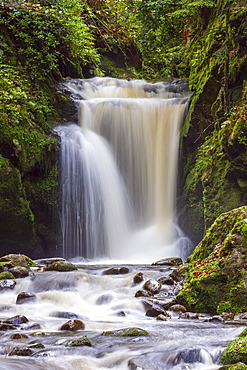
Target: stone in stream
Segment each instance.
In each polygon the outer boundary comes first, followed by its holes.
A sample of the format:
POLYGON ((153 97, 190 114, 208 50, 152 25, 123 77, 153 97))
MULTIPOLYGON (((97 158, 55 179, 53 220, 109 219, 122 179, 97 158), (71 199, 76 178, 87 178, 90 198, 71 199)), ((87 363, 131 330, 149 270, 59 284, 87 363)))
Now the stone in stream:
POLYGON ((111 331, 107 331, 102 333, 101 335, 106 336, 120 337, 145 336, 150 336, 150 334, 146 331, 140 328, 134 327, 130 328, 125 328, 117 330, 111 331))
POLYGON ((24 315, 17 315, 15 316, 5 320, 4 323, 13 324, 13 325, 17 325, 25 323, 29 321, 24 315))
POLYGON ((31 356, 33 354, 33 350, 27 347, 24 347, 22 348, 17 347, 13 349, 9 354, 9 356, 31 356))
POLYGON ((60 330, 73 331, 81 330, 85 329, 85 325, 84 324, 81 320, 76 319, 74 320, 70 320, 61 326, 60 330))
POLYGON ((37 296, 33 293, 27 292, 21 292, 23 293, 19 293, 16 300, 16 304, 21 304, 26 303, 33 302, 37 300, 37 296))
POLYGON ((15 285, 16 285, 16 281, 12 279, 8 279, 6 280, 0 280, 0 291, 10 289, 12 289, 10 290, 14 289, 15 285))
POLYGON ((99 297, 98 298, 96 301, 96 305, 102 305, 110 303, 112 300, 112 296, 108 294, 104 294, 99 297))
POLYGON ((15 266, 22 266, 28 269, 30 269, 30 267, 32 267, 36 266, 35 262, 33 260, 26 256, 22 254, 8 254, 10 255, 6 255, 0 258, 0 263, 6 263, 6 265, 4 265, 9 267, 7 268, 11 268, 15 266))
POLYGON ((57 262, 55 261, 51 263, 44 268, 45 271, 55 271, 64 272, 77 270, 77 267, 71 263, 67 261, 59 261, 57 262))
POLYGON ((152 263, 152 265, 159 266, 165 266, 163 265, 172 266, 178 266, 182 264, 183 262, 181 258, 173 257, 175 258, 165 258, 158 261, 152 263))
POLYGON ((0 322, 0 331, 14 330, 18 327, 16 325, 8 324, 9 323, 0 322))
POLYGON ((78 317, 79 316, 72 312, 62 311, 56 311, 52 313, 49 315, 52 317, 62 318, 71 319, 77 319, 78 317))
POLYGON ((157 307, 153 307, 149 308, 146 312, 146 316, 152 317, 156 317, 160 315, 165 315, 165 311, 161 308, 157 307))
POLYGON ((103 272, 103 275, 116 275, 125 274, 129 273, 129 268, 125 267, 114 267, 109 269, 108 269, 103 272))
POLYGON ((157 280, 160 284, 165 285, 174 285, 174 281, 172 277, 170 276, 165 276, 163 277, 162 277, 157 280))
POLYGON ((175 304, 171 305, 168 309, 170 311, 177 312, 177 313, 181 312, 183 313, 187 311, 187 310, 183 305, 179 304, 175 304))
POLYGON ((143 279, 143 274, 144 273, 140 272, 138 273, 134 276, 133 281, 134 284, 138 284, 143 281, 144 277, 143 279))
POLYGON ((29 271, 26 267, 20 266, 17 266, 10 268, 8 271, 12 273, 13 274, 15 278, 23 278, 28 276, 29 275, 29 271))
POLYGON ((148 291, 153 294, 154 294, 158 293, 161 288, 161 284, 156 280, 154 279, 151 279, 147 280, 143 286, 143 289, 148 291))
POLYGON ((3 271, 5 272, 1 272, 0 275, 0 280, 14 279, 16 277, 9 271, 3 271))
POLYGON ((90 339, 86 336, 82 336, 84 337, 74 340, 70 341, 67 345, 69 347, 86 346, 87 346, 91 347, 92 345, 90 339))
POLYGON ((135 293, 135 297, 151 297, 153 296, 150 292, 143 290, 139 290, 135 293))
POLYGON ((12 335, 11 338, 11 339, 15 340, 19 340, 26 339, 29 337, 25 334, 21 333, 16 333, 12 335))

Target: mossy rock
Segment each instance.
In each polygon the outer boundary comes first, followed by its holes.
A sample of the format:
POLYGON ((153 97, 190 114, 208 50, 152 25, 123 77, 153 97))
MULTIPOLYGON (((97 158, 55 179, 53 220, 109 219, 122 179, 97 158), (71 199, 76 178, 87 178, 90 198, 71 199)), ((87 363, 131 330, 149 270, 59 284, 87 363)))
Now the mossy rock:
POLYGON ((245 206, 223 214, 219 217, 208 231, 205 237, 185 263, 179 270, 185 279, 182 290, 178 293, 177 298, 178 302, 186 307, 189 311, 198 312, 206 312, 212 314, 220 314, 223 312, 239 313, 247 311, 246 265, 247 255, 247 207, 245 206))
POLYGON ((13 274, 12 273, 8 271, 3 271, 5 272, 1 272, 0 275, 0 280, 13 279, 15 278, 13 274))
POLYGON ((30 267, 35 267, 36 265, 34 261, 30 258, 27 256, 23 254, 10 254, 8 255, 2 256, 0 259, 0 263, 5 264, 10 264, 14 267, 15 266, 21 266, 26 268, 30 271, 30 267))
POLYGON ((146 336, 150 336, 150 334, 146 331, 142 329, 134 327, 132 328, 127 328, 111 331, 107 331, 102 333, 101 335, 106 336, 121 337, 146 336))
POLYGON ((230 342, 227 347, 225 351, 222 354, 220 358, 220 362, 224 365, 240 363, 247 365, 247 337, 241 337, 230 342))
POLYGON ((54 261, 54 262, 46 266, 44 270, 47 271, 58 271, 62 272, 71 271, 77 270, 77 267, 71 263, 67 261, 59 262, 54 261))
POLYGON ((90 339, 86 336, 82 336, 84 337, 74 340, 70 341, 67 345, 69 347, 87 346, 91 347, 92 345, 90 339))
POLYGON ((247 365, 243 363, 240 362, 232 365, 225 365, 219 368, 218 370, 247 370, 247 365))

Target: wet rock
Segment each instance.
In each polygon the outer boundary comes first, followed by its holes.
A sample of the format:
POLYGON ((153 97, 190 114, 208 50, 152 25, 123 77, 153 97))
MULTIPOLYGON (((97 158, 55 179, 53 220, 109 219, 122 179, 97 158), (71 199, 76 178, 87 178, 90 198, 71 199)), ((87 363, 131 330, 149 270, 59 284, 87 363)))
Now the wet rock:
POLYGON ((213 316, 209 318, 204 320, 205 321, 210 322, 219 323, 223 322, 223 320, 221 316, 213 316))
POLYGON ((121 317, 125 317, 127 315, 123 312, 125 311, 121 311, 117 313, 117 316, 121 317))
POLYGON ((223 312, 221 315, 222 320, 225 321, 234 320, 234 314, 232 313, 223 312))
POLYGON ((0 258, 0 262, 6 262, 12 265, 9 267, 20 266, 27 267, 25 268, 30 269, 30 267, 32 267, 36 266, 35 262, 33 260, 26 256, 22 254, 8 254, 10 255, 6 255, 0 258))
POLYGON ((111 302, 112 298, 112 296, 108 294, 104 294, 99 297, 98 298, 96 301, 96 305, 101 305, 106 304, 110 302, 111 302))
POLYGON ((143 281, 144 277, 143 279, 143 274, 144 273, 140 272, 138 273, 134 276, 133 281, 134 284, 138 284, 143 281))
POLYGON ((122 337, 137 336, 150 336, 150 334, 146 331, 140 328, 132 327, 134 328, 125 328, 117 330, 111 331, 107 331, 102 333, 101 335, 106 336, 122 337))
POLYGON ((29 337, 25 334, 21 333, 16 333, 12 335, 11 338, 11 339, 15 340, 19 340, 26 339, 29 337))
POLYGON ((143 289, 148 291, 153 294, 154 294, 158 293, 161 288, 161 284, 156 280, 154 279, 151 279, 147 280, 143 286, 143 289))
POLYGON ((190 363, 203 362, 203 356, 204 352, 208 352, 207 351, 199 349, 187 349, 185 350, 180 352, 176 357, 175 362, 174 360, 174 365, 182 362, 183 363, 190 363))
POLYGON ((0 280, 13 279, 15 278, 13 274, 12 273, 8 271, 3 271, 5 272, 1 272, 0 275, 0 280))
POLYGON ((47 271, 57 271, 64 272, 77 270, 77 267, 71 263, 67 261, 61 261, 63 262, 57 261, 59 262, 53 262, 45 267, 44 270, 47 271))
POLYGON ((16 304, 22 304, 32 302, 30 301, 35 302, 37 300, 37 296, 33 293, 25 292, 21 292, 23 293, 19 293, 17 297, 16 304))
POLYGON ((166 277, 162 277, 157 280, 161 285, 174 285, 174 281, 171 276, 164 276, 166 277))
POLYGON ((30 345, 29 344, 28 348, 38 349, 42 348, 42 349, 46 347, 41 343, 34 343, 30 345))
POLYGON ((172 258, 165 258, 160 260, 156 262, 153 262, 152 265, 161 266, 165 265, 170 266, 178 266, 182 264, 183 262, 181 258, 177 258, 176 257, 172 258))
POLYGON ((17 328, 16 325, 8 324, 9 323, 0 322, 0 331, 15 330, 17 328))
POLYGON ((27 327, 26 330, 37 330, 41 329, 41 325, 37 323, 36 323, 32 324, 32 325, 27 327))
POLYGON ((77 319, 78 317, 79 316, 72 312, 62 311, 56 311, 52 313, 49 315, 52 317, 62 318, 71 319, 77 319))
POLYGON ((74 331, 81 330, 85 329, 85 327, 84 323, 80 320, 74 319, 76 320, 70 320, 64 324, 62 326, 60 329, 61 330, 74 331))
POLYGON ((153 296, 150 292, 143 290, 139 290, 135 293, 135 297, 149 297, 153 296))
POLYGON ((23 278, 29 275, 29 270, 25 267, 20 266, 17 266, 10 268, 8 271, 12 273, 13 274, 15 278, 23 278))
POLYGON ((167 312, 166 314, 159 314, 156 318, 156 320, 165 321, 169 320, 171 318, 169 314, 168 316, 167 312))
POLYGON ((30 356, 34 353, 33 352, 30 348, 26 347, 22 347, 24 348, 14 348, 9 354, 9 356, 30 356))
POLYGON ((170 274, 168 275, 176 282, 180 282, 184 279, 183 278, 179 272, 180 271, 175 270, 170 274))
POLYGON ((160 315, 165 315, 165 311, 161 308, 151 307, 153 308, 151 308, 146 311, 146 316, 152 317, 156 317, 160 315))
POLYGON ((87 346, 91 347, 92 345, 90 339, 86 336, 83 337, 76 340, 71 341, 66 345, 69 347, 86 346, 87 346))
POLYGON ((108 269, 103 272, 103 275, 114 275, 125 274, 129 273, 129 268, 125 267, 114 267, 109 269, 108 269))
POLYGON ((175 305, 171 305, 168 310, 171 311, 175 312, 179 313, 177 312, 181 312, 183 313, 187 311, 187 310, 183 305, 179 304, 173 304, 175 305))
POLYGON ((175 298, 169 297, 167 298, 153 298, 145 299, 144 298, 143 303, 146 309, 153 308, 151 307, 160 308, 164 310, 167 310, 173 305, 177 304, 177 302, 175 298))
POLYGON ((235 320, 247 320, 247 312, 243 312, 245 313, 236 314, 234 317, 235 320))
POLYGON ((0 291, 9 289, 13 290, 16 284, 16 282, 15 281, 11 279, 6 279, 8 280, 0 280, 0 291))
POLYGON ((25 323, 29 321, 24 315, 17 315, 15 316, 10 318, 4 321, 4 323, 13 324, 13 325, 17 325, 25 323))

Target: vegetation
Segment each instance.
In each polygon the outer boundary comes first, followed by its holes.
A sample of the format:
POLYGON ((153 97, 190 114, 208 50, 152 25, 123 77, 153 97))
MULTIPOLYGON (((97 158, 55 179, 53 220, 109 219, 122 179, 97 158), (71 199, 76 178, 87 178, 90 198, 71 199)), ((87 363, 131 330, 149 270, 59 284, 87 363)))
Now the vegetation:
MULTIPOLYGON (((229 367, 230 370, 239 369, 246 369, 247 367, 247 336, 246 329, 244 329, 239 335, 237 339, 234 340, 229 343, 226 349, 221 356, 220 361, 223 365, 233 364, 237 364, 238 362, 238 367, 232 367, 234 366, 229 367)), ((225 368, 224 366, 223 369, 225 368)))

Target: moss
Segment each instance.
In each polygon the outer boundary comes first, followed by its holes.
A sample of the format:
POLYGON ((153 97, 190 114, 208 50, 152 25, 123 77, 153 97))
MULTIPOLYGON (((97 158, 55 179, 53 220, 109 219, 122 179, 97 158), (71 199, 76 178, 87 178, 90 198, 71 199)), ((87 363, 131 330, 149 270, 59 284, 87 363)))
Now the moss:
POLYGON ((177 296, 178 301, 192 311, 201 312, 207 312, 211 314, 226 312, 232 312, 234 313, 247 311, 247 291, 246 280, 247 276, 246 269, 247 250, 245 245, 247 212, 247 207, 245 206, 223 214, 217 218, 202 241, 198 245, 180 270, 186 279, 182 289, 177 296))
POLYGON ((124 329, 119 329, 119 330, 103 332, 101 335, 108 336, 120 337, 139 336, 149 336, 150 334, 146 331, 142 329, 138 328, 126 328, 124 329))
POLYGON ((247 364, 247 337, 242 337, 230 342, 227 347, 225 351, 223 353, 220 358, 220 362, 223 364, 236 364, 237 362, 241 362, 245 364, 247 364))
POLYGON ((7 271, 3 272, 1 272, 0 275, 0 280, 13 279, 15 278, 13 274, 11 272, 7 271))

